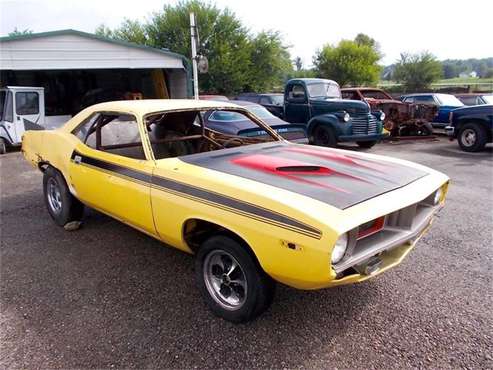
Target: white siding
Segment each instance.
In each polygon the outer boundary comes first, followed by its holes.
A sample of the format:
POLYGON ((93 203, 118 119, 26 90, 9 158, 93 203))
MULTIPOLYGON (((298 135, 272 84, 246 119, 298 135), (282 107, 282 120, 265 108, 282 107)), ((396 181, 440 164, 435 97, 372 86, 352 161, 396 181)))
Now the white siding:
POLYGON ((54 35, 22 40, 0 41, 0 70, 46 70, 71 69, 144 68, 150 68, 183 69, 183 64, 180 58, 158 52, 113 43, 77 35, 54 35))

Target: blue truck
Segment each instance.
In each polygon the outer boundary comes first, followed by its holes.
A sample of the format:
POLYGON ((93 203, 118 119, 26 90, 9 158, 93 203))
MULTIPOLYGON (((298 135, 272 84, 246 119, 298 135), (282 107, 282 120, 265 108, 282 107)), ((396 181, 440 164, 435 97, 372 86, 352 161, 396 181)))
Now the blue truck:
POLYGON ((475 152, 483 150, 486 144, 493 142, 493 105, 477 105, 456 109, 449 113, 449 125, 444 128, 451 139, 457 139, 459 145, 461 149, 467 152, 475 152))
POLYGON ((311 144, 333 147, 342 142, 356 142, 361 148, 370 148, 387 135, 383 133, 383 121, 386 115, 381 111, 372 111, 367 103, 355 100, 342 100, 340 86, 334 81, 326 79, 310 78, 291 79, 286 84, 284 94, 284 120, 293 123, 300 123, 305 124, 308 137, 311 144))

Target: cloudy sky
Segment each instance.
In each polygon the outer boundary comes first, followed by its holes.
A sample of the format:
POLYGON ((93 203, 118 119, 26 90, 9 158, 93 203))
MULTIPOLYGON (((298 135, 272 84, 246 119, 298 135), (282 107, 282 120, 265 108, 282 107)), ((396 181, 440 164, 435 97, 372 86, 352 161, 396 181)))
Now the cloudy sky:
MULTIPOLYGON (((348 1, 308 0, 286 1, 274 0, 216 0, 218 7, 230 7, 252 32, 268 29, 281 31, 293 57, 301 56, 306 65, 310 64, 315 50, 326 43, 336 43, 343 38, 352 39, 359 32, 366 33, 378 41, 384 54, 383 64, 393 63, 403 51, 414 52, 429 50, 440 59, 455 59, 493 57, 493 21, 493 0, 476 0, 472 2, 449 0, 415 0, 411 1, 373 0, 348 1)), ((69 28, 90 32, 103 23, 110 27, 117 27, 124 17, 143 20, 155 11, 159 11, 164 3, 176 3, 176 1, 154 0, 0 0, 0 35, 6 35, 15 28, 32 30, 38 32, 69 28)))

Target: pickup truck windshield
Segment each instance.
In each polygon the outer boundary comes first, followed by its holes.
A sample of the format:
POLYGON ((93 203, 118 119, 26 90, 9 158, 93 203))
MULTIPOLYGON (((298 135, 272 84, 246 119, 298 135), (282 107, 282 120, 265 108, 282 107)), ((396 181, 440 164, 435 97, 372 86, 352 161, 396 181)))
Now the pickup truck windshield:
POLYGON ((337 98, 341 98, 341 93, 338 85, 330 83, 314 83, 307 85, 308 93, 310 97, 316 97, 337 98))

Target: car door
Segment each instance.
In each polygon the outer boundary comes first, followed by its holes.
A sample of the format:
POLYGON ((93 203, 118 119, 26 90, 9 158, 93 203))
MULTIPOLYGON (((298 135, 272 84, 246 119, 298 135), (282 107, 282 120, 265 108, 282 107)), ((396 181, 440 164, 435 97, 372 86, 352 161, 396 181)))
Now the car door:
POLYGON ((148 159, 142 144, 142 129, 141 124, 135 116, 127 113, 116 112, 112 113, 105 112, 92 114, 73 133, 79 140, 72 154, 69 166, 70 182, 77 197, 83 202, 142 231, 152 235, 156 235, 153 219, 150 196, 150 186, 154 162, 148 159))
POLYGON ((307 92, 305 88, 302 84, 297 83, 293 83, 287 87, 287 92, 285 96, 285 120, 291 123, 307 123, 310 118, 310 109, 307 92))
POLYGON ((29 130, 43 130, 44 118, 44 101, 42 91, 35 91, 27 89, 16 89, 13 91, 15 92, 14 105, 14 117, 16 136, 20 142, 23 132, 29 130))

